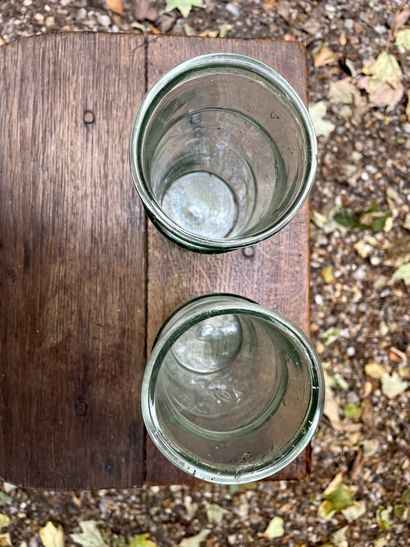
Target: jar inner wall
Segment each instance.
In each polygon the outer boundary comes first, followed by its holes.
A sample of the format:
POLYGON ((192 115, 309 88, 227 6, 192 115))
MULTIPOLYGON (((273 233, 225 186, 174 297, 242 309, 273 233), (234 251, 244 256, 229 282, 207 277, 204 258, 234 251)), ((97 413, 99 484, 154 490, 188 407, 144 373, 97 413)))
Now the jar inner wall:
POLYGON ((216 315, 199 322, 184 332, 174 343, 166 354, 158 373, 154 396, 158 426, 175 450, 191 461, 215 469, 215 473, 230 473, 236 477, 281 458, 285 451, 295 445, 296 438, 309 424, 305 423, 311 399, 312 380, 303 347, 278 329, 270 320, 241 313, 216 315))
POLYGON ((293 206, 303 186, 307 160, 305 136, 299 116, 289 99, 271 82, 259 74, 243 69, 226 66, 216 66, 189 71, 170 83, 151 105, 143 134, 141 152, 143 174, 147 190, 166 216, 189 233, 214 240, 242 238, 259 234, 281 220, 293 206))

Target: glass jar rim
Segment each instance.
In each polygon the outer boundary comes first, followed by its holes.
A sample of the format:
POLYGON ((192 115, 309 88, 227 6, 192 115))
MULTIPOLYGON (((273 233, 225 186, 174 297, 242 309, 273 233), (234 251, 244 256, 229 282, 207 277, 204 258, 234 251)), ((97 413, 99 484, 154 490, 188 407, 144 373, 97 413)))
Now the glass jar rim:
POLYGON ((315 131, 309 114, 302 100, 292 86, 277 72, 266 64, 249 56, 231 53, 212 53, 195 57, 179 64, 168 71, 152 86, 143 99, 132 126, 129 144, 129 159, 134 185, 150 217, 165 230, 167 236, 178 244, 191 250, 222 251, 227 251, 255 244, 277 233, 295 217, 306 200, 313 185, 317 163, 317 147, 315 131), (194 70, 198 71, 212 68, 234 68, 248 71, 257 75, 272 85, 285 97, 289 100, 298 115, 300 124, 305 137, 307 160, 301 189, 292 204, 279 220, 269 227, 249 236, 233 238, 218 238, 212 239, 195 234, 183 228, 166 215, 150 193, 143 171, 141 153, 143 148, 139 141, 151 116, 151 109, 178 81, 194 70))
POLYGON ((184 471, 201 479, 222 484, 243 483, 259 480, 271 476, 285 467, 297 457, 309 443, 316 429, 322 414, 324 395, 324 379, 320 361, 309 339, 295 324, 280 314, 243 297, 230 294, 210 294, 193 299, 176 310, 167 320, 159 331, 144 373, 141 392, 141 404, 144 423, 152 439, 160 451, 175 465, 184 471), (260 466, 237 475, 221 472, 216 472, 214 468, 191 458, 176 447, 171 440, 165 438, 157 421, 155 410, 155 391, 158 374, 167 353, 178 338, 191 327, 202 320, 222 314, 250 315, 268 321, 283 332, 285 336, 296 342, 304 351, 308 365, 311 380, 309 405, 292 446, 287 448, 279 460, 260 466), (194 302, 205 301, 215 297, 222 297, 221 303, 213 301, 209 306, 194 312, 179 323, 170 325, 172 319, 194 302), (232 301, 227 305, 227 297, 232 301))

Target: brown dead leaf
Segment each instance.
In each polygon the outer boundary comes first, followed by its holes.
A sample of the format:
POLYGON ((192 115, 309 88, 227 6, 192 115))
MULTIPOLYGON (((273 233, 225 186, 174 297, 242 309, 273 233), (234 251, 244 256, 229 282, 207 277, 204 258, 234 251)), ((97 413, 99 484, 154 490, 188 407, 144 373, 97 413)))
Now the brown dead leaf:
POLYGON ((122 0, 105 0, 108 9, 109 9, 114 13, 118 14, 119 15, 124 15, 124 11, 122 3, 122 0))
POLYGON ((369 95, 369 102, 371 106, 382 107, 387 107, 387 111, 392 111, 402 98, 404 93, 404 88, 402 84, 398 83, 396 88, 394 88, 386 82, 382 83, 376 88, 372 85, 372 78, 368 76, 364 76, 358 79, 357 85, 360 89, 364 89, 369 95))
POLYGON ((407 20, 410 16, 410 8, 408 7, 404 7, 403 9, 397 12, 396 13, 393 19, 389 35, 389 41, 393 41, 392 40, 397 31, 401 28, 406 24, 407 20))
POLYGON ((156 21, 158 14, 158 4, 157 0, 139 0, 133 3, 133 14, 136 20, 141 21, 148 20, 152 22, 156 21))
POLYGON ((386 370, 384 366, 378 363, 372 362, 365 365, 365 374, 374 379, 380 379, 386 372, 386 370))
POLYGON ((398 363, 402 363, 405 366, 407 363, 407 354, 392 346, 389 351, 389 356, 388 354, 389 359, 393 361, 398 363))
POLYGON ((324 413, 329 420, 332 427, 335 431, 342 431, 343 429, 340 419, 339 414, 339 403, 334 397, 330 389, 329 388, 326 392, 324 408, 324 413))
POLYGON ((277 0, 263 0, 263 6, 265 10, 275 10, 277 6, 277 0))
POLYGON ((337 57, 335 53, 327 46, 321 46, 313 51, 313 56, 314 66, 317 68, 324 66, 328 64, 333 64, 337 62, 337 57))
POLYGON ((152 26, 151 30, 150 28, 150 33, 156 35, 160 35, 162 34, 160 30, 154 26, 152 26))
POLYGON ((362 472, 363 468, 364 459, 363 450, 359 449, 356 456, 351 468, 350 475, 351 479, 353 480, 357 480, 360 476, 362 472))
POLYGON ((366 399, 372 392, 373 390, 373 386, 371 382, 367 381, 365 383, 361 392, 361 397, 362 399, 366 399))

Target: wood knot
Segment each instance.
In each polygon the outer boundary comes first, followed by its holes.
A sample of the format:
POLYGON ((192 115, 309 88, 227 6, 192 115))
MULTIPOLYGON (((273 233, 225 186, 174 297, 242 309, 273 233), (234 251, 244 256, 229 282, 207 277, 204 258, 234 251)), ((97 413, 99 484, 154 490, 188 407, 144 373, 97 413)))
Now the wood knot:
POLYGON ((88 408, 88 403, 85 401, 81 399, 78 399, 75 404, 75 411, 78 416, 84 416, 87 414, 88 408))
POLYGON ((93 124, 95 120, 95 117, 93 112, 89 110, 85 110, 83 116, 83 120, 85 124, 93 124))

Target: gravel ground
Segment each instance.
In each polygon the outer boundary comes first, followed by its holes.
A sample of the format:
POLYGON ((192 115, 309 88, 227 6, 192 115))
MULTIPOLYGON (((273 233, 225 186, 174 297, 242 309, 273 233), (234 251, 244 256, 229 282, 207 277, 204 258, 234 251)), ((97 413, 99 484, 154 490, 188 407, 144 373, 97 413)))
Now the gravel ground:
MULTIPOLYGON (((316 187, 312 196, 312 334, 326 368, 328 387, 326 413, 314 442, 312 478, 299 482, 261 483, 238 489, 206 485, 196 488, 173 486, 114 491, 56 493, 16 489, 4 483, 0 499, 1 510, 11 519, 4 527, 0 545, 8 545, 8 532, 13 545, 41 546, 39 531, 48 520, 63 527, 67 545, 73 544, 70 534, 79 532, 79 523, 91 519, 98 520, 107 545, 127 545, 126 538, 146 532, 157 545, 199 545, 182 540, 205 530, 209 532, 203 545, 321 545, 398 546, 410 544, 410 468, 409 365, 409 308, 408 287, 402 278, 410 258, 410 194, 408 182, 410 121, 406 114, 406 95, 394 102, 386 90, 385 106, 370 106, 378 100, 359 88, 361 67, 386 50, 399 62, 402 82, 394 85, 410 89, 409 57, 405 49, 394 44, 394 31, 406 26, 404 4, 398 0, 298 1, 273 0, 232 2, 206 0, 204 9, 194 8, 186 20, 175 12, 166 15, 162 1, 157 9, 148 9, 147 2, 123 1, 125 15, 114 15, 100 1, 72 0, 2 0, 0 11, 0 44, 23 36, 59 30, 102 30, 183 34, 218 31, 233 37, 279 37, 302 40, 309 52, 310 102, 327 110, 323 127, 319 142, 320 159, 316 187), (345 78, 355 99, 334 100, 331 86, 345 78), (275 539, 263 534, 273 517, 278 528, 275 539), (380 211, 366 212, 375 203, 380 211)), ((99 547, 103 543, 84 543, 99 547)))

